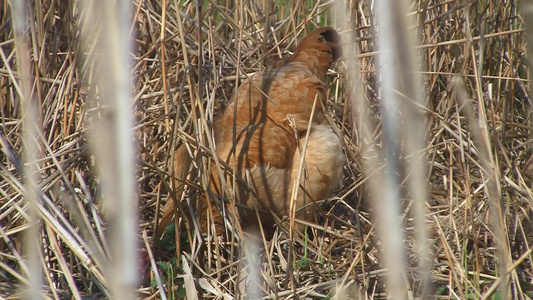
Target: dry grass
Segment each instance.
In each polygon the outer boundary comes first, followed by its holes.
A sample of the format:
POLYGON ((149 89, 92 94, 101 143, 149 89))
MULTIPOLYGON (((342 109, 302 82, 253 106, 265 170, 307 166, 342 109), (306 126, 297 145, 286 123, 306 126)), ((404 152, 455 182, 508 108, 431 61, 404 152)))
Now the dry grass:
MULTIPOLYGON (((374 174, 388 165, 378 159, 383 151, 382 85, 377 59, 380 52, 374 37, 380 33, 369 1, 350 1, 335 8, 332 1, 312 1, 296 4, 279 0, 274 6, 264 2, 205 1, 199 16, 194 1, 133 1, 132 36, 136 39, 132 59, 132 105, 135 115, 134 135, 138 156, 136 168, 139 209, 138 253, 152 261, 141 261, 139 298, 205 298, 242 298, 251 279, 258 281, 262 291, 256 294, 272 298, 328 298, 386 299, 386 270, 383 263, 383 230, 377 230, 381 216, 390 215, 373 205, 369 195, 378 196, 369 183, 381 180, 374 174), (227 104, 241 80, 261 70, 270 59, 287 56, 305 31, 321 25, 337 25, 345 40, 345 48, 355 48, 355 53, 339 61, 330 75, 329 115, 343 141, 348 159, 343 186, 322 205, 324 220, 318 225, 309 224, 314 230, 313 240, 295 233, 293 243, 282 228, 272 241, 264 243, 265 252, 248 246, 247 250, 260 260, 247 259, 237 233, 228 231, 224 237, 209 236, 204 240, 193 230, 180 232, 181 258, 177 261, 171 227, 161 242, 154 237, 155 216, 164 202, 174 196, 169 162, 177 145, 186 143, 194 156, 194 171, 189 177, 183 199, 191 201, 208 189, 205 169, 214 145, 209 142, 212 121, 227 104)), ((418 103, 414 91, 405 90, 413 76, 394 71, 399 88, 394 92, 401 105, 413 107, 426 118, 423 124, 414 123, 426 136, 423 151, 413 152, 410 142, 399 143, 398 169, 405 257, 397 257, 406 267, 404 280, 409 292, 404 298, 431 296, 444 299, 491 298, 533 299, 533 258, 530 246, 533 241, 533 150, 529 72, 526 57, 526 32, 517 1, 443 1, 415 0, 408 9, 414 25, 407 29, 420 40, 414 53, 421 63, 418 74, 426 94, 418 103), (425 281, 421 255, 431 254, 430 276, 425 281), (420 233, 426 230, 429 251, 420 252, 420 233), (422 169, 409 164, 419 155, 426 161, 422 169), (414 184, 409 181, 416 169, 425 172, 414 184), (417 207, 416 196, 425 195, 425 207, 417 207)), ((110 241, 106 239, 110 224, 102 197, 102 181, 88 134, 94 123, 108 114, 99 83, 98 60, 103 50, 91 39, 107 33, 98 23, 86 23, 89 13, 74 2, 36 1, 28 7, 29 28, 26 34, 32 80, 27 92, 23 91, 23 78, 9 1, 0 6, 0 145, 0 297, 19 298, 31 279, 24 235, 31 230, 32 210, 38 217, 39 250, 37 267, 42 269, 42 287, 47 298, 110 298, 112 280, 106 271, 112 263, 110 241), (29 95, 38 108, 35 120, 41 132, 31 141, 23 133, 26 113, 21 95, 29 95), (37 168, 38 204, 32 204, 25 171, 37 168), (35 149, 36 161, 22 155, 24 150, 35 149)), ((400 114, 402 122, 412 122, 406 110, 400 114)), ((185 228, 195 228, 195 223, 184 217, 185 228)))

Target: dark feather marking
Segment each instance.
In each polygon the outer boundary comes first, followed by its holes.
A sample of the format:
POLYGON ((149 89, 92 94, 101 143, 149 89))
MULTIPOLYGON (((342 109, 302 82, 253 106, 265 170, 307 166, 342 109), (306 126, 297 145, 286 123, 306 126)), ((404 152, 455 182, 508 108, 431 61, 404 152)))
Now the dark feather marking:
POLYGON ((341 37, 340 36, 335 30, 331 29, 320 33, 320 34, 326 41, 327 42, 331 43, 336 44, 336 46, 332 48, 332 57, 333 61, 337 60, 341 55, 342 57, 342 48, 340 45, 341 41, 341 37))
POLYGON ((335 30, 331 29, 320 33, 320 35, 322 35, 327 42, 335 43, 337 44, 341 42, 341 40, 340 36, 335 30))

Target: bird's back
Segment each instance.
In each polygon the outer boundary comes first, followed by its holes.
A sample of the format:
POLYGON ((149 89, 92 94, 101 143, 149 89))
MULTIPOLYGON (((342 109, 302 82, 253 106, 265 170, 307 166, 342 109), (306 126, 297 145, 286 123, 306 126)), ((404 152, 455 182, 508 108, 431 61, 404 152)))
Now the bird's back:
MULTIPOLYGON (((292 164, 292 157, 297 146, 296 139, 297 135, 305 131, 310 120, 313 103, 317 93, 320 101, 325 98, 324 84, 301 63, 289 63, 279 68, 258 74, 248 80, 241 85, 236 96, 221 117, 215 124, 215 139, 218 156, 224 160, 236 171, 266 165, 277 168, 289 168, 292 164)), ((324 119, 319 102, 317 112, 313 119, 316 124, 324 119)))

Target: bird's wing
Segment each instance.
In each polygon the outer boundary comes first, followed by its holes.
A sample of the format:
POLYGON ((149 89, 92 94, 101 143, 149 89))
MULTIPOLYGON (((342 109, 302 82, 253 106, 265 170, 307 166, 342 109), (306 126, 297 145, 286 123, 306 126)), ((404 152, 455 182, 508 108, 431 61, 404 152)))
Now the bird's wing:
MULTIPOLYGON (((290 63, 270 73, 259 74, 241 85, 236 96, 222 116, 215 124, 217 151, 218 155, 237 171, 265 165, 280 169, 288 169, 292 164, 292 159, 297 147, 297 136, 306 130, 311 114, 313 103, 316 97, 320 100, 325 99, 325 84, 320 80, 302 63, 290 63)), ((314 122, 320 122, 324 115, 318 108, 318 112, 314 117, 314 122)))

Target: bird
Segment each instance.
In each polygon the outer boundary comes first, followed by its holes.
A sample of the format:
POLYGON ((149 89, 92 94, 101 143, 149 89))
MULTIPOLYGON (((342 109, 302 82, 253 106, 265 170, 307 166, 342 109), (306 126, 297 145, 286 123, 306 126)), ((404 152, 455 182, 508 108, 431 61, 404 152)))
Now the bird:
MULTIPOLYGON (((316 201, 328 198, 335 187, 339 186, 342 180, 345 160, 341 141, 327 121, 325 111, 328 87, 326 82, 328 69, 342 54, 341 37, 333 27, 322 27, 311 32, 300 41, 292 55, 284 61, 268 66, 262 71, 245 80, 236 91, 225 110, 214 122, 213 129, 217 160, 229 171, 222 175, 213 162, 210 173, 212 194, 223 196, 233 190, 239 224, 245 232, 258 233, 260 228, 268 239, 274 234, 277 217, 282 218, 290 215, 292 207, 296 218, 313 222, 316 217, 317 207, 316 201), (233 175, 241 180, 232 180, 233 175)), ((212 220, 219 234, 224 222, 221 211, 204 197, 200 197, 197 209, 202 231, 207 230, 208 211, 213 212, 212 220)), ((189 156, 182 146, 176 151, 174 167, 177 174, 187 174, 188 162, 183 163, 189 156)), ((168 201, 159 228, 167 226, 175 208, 168 201)))

